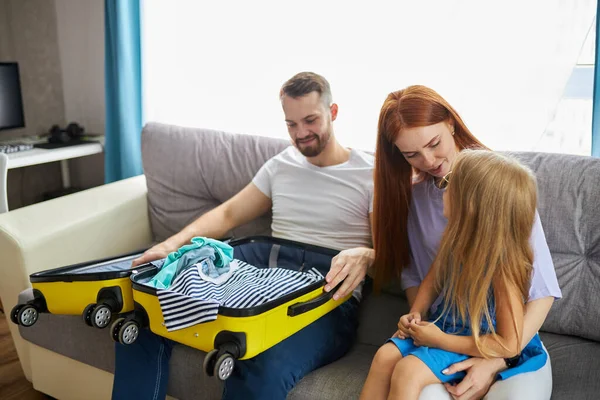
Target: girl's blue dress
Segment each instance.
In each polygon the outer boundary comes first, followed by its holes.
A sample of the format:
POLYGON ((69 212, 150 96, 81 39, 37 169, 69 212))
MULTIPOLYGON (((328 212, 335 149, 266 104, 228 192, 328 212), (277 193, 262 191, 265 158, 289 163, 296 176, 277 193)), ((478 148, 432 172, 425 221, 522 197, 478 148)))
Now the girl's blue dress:
MULTIPOLYGON (((419 347, 414 344, 412 339, 389 338, 388 342, 395 343, 404 358, 409 355, 415 356, 425 363, 442 383, 451 382, 459 382, 466 376, 466 372, 461 371, 451 375, 446 375, 441 372, 454 364, 472 357, 464 354, 455 353, 431 347, 419 347)), ((497 375, 499 380, 507 379, 517 374, 539 370, 545 365, 548 357, 543 347, 539 334, 536 334, 521 353, 517 366, 504 370, 497 375)), ((463 322, 456 318, 456 324, 451 312, 447 312, 438 319, 440 313, 435 312, 428 321, 432 322, 436 320, 435 324, 445 333, 466 336, 473 335, 468 322, 463 322)), ((489 331, 489 327, 484 317, 481 327, 481 335, 489 331)), ((495 327, 495 315, 492 299, 490 313, 495 327)), ((438 311, 443 308, 440 304, 438 311)))

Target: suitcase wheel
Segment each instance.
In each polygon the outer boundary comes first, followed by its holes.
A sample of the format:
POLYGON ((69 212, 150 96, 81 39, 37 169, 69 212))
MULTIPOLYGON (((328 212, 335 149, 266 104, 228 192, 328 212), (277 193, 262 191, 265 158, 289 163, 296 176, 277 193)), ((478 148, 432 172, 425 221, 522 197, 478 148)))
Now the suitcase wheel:
POLYGON ((207 376, 211 377, 214 376, 214 372, 218 351, 217 349, 214 349, 207 353, 204 359, 203 365, 203 369, 207 376))
MULTIPOLYGON (((17 318, 18 324, 25 327, 29 327, 35 324, 39 317, 39 313, 35 306, 30 304, 26 304, 18 308, 17 314, 17 318)), ((12 320, 12 313, 11 318, 12 320)))
POLYGON ((139 325, 136 321, 130 320, 124 322, 120 327, 118 333, 118 339, 119 343, 126 345, 131 344, 135 342, 139 334, 139 329, 140 329, 139 325))
POLYGON ((112 317, 112 313, 111 308, 103 304, 98 304, 91 313, 91 323, 94 327, 102 329, 107 327, 111 321, 112 317))
POLYGON ((10 318, 13 323, 17 325, 19 324, 18 320, 18 316, 20 309, 20 308, 24 306, 23 304, 16 304, 12 309, 10 314, 10 318))
POLYGON ((121 327, 125 321, 125 318, 121 317, 115 320, 112 324, 110 328, 110 333, 111 337, 115 342, 119 342, 119 332, 121 327))
POLYGON ((91 314, 96 306, 96 304, 92 303, 85 307, 85 308, 82 314, 83 319, 86 325, 90 326, 91 328, 92 324, 91 319, 91 314))
POLYGON ((104 304, 91 304, 87 305, 82 314, 83 319, 86 325, 97 328, 102 329, 107 327, 111 321, 112 317, 112 312, 111 308, 104 304))
POLYGON ((224 381, 230 377, 233 371, 235 364, 235 359, 231 354, 222 350, 214 349, 207 353, 204 359, 203 366, 204 372, 211 377, 216 375, 219 380, 224 381))
POLYGON ((224 381, 228 379, 231 375, 234 369, 235 361, 233 357, 229 353, 225 353, 220 355, 215 363, 214 372, 217 376, 219 380, 224 381))

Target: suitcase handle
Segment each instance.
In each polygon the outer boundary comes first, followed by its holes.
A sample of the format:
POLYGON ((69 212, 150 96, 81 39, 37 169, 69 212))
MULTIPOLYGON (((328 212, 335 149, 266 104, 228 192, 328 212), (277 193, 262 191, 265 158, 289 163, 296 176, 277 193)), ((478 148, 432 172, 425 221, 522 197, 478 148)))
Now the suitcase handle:
POLYGON ((303 302, 296 303, 288 307, 287 315, 292 317, 297 316, 312 310, 321 306, 326 303, 332 298, 334 293, 338 290, 343 282, 342 280, 333 290, 328 292, 324 292, 316 298, 303 302))

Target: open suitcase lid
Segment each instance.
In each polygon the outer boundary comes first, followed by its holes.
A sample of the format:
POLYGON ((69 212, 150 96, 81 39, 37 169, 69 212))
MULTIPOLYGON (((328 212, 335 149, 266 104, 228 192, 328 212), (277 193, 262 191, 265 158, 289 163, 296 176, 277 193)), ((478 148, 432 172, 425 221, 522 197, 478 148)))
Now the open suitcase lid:
POLYGON ((244 237, 237 239, 232 239, 225 241, 232 247, 250 243, 265 243, 283 245, 294 247, 313 252, 331 256, 332 257, 336 256, 340 251, 315 245, 298 242, 286 239, 267 236, 250 236, 248 237, 244 237))
POLYGON ((120 256, 100 259, 39 272, 30 275, 30 283, 49 282, 97 281, 129 277, 133 273, 140 271, 140 268, 131 269, 131 262, 142 254, 144 250, 140 250, 135 252, 124 254, 120 256))

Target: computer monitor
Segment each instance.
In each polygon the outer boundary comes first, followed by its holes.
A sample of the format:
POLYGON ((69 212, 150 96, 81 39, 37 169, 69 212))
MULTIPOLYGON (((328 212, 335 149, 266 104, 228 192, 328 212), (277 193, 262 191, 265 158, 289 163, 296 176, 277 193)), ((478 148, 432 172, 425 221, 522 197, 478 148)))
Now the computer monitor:
POLYGON ((0 62, 0 130, 19 128, 25 127, 24 113, 18 64, 15 62, 0 62))

